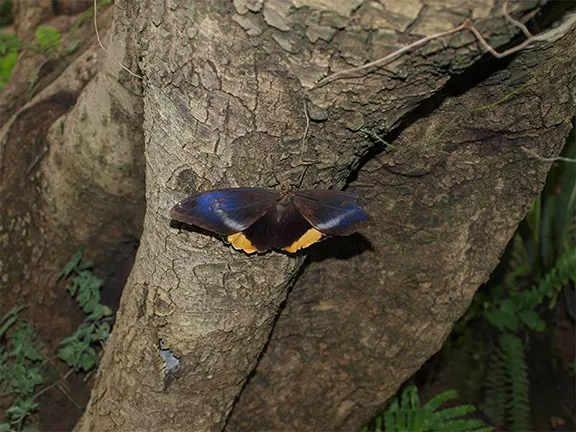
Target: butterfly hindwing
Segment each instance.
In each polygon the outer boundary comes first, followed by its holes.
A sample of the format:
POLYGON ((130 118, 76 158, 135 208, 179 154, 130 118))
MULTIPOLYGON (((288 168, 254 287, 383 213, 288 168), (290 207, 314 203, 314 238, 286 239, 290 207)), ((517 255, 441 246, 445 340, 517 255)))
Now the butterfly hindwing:
POLYGON ((229 188, 194 194, 176 204, 171 211, 171 217, 176 220, 215 232, 217 234, 226 236, 244 231, 260 218, 281 199, 282 195, 274 191, 260 188, 229 188))
MULTIPOLYGON (((283 249, 289 252, 295 252, 312 244, 322 238, 322 234, 313 229, 309 223, 296 208, 292 200, 292 195, 285 195, 259 219, 241 234, 251 242, 248 248, 241 246, 246 244, 244 240, 235 242, 230 242, 238 249, 242 249, 247 252, 253 248, 260 252, 264 252, 273 249, 283 249)), ((240 236, 236 238, 240 240, 240 236)))
POLYGON ((328 235, 337 235, 341 236, 351 234, 368 225, 370 218, 366 212, 356 203, 358 198, 356 195, 340 191, 326 190, 307 190, 294 192, 293 203, 306 220, 316 229, 322 233, 328 235))

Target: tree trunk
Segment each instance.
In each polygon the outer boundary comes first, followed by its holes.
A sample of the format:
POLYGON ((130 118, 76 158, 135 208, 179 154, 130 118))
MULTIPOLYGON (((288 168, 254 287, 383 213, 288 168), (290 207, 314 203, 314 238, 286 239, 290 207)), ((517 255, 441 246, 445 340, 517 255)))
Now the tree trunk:
MULTIPOLYGON (((115 331, 107 347, 92 400, 78 430, 218 430, 223 428, 233 403, 264 347, 279 307, 303 259, 276 254, 244 256, 216 239, 170 226, 168 212, 175 200, 173 192, 245 185, 273 186, 296 182, 302 175, 304 188, 341 186, 372 146, 360 129, 381 133, 390 131, 404 116, 443 87, 454 72, 462 72, 479 58, 470 35, 457 35, 445 51, 436 43, 381 71, 309 91, 306 97, 312 124, 305 144, 302 92, 330 71, 359 65, 401 45, 393 30, 404 32, 412 21, 411 34, 427 34, 456 26, 463 16, 432 9, 390 23, 392 15, 376 3, 319 5, 290 9, 288 2, 237 2, 232 10, 226 2, 198 3, 193 11, 132 4, 131 28, 142 28, 147 45, 141 53, 141 67, 147 79, 144 90, 147 169, 147 210, 139 256, 124 295, 115 331)), ((553 59, 549 44, 542 42, 507 68, 504 61, 490 66, 503 72, 478 81, 479 86, 459 98, 447 98, 432 115, 406 127, 398 141, 398 152, 367 162, 360 171, 356 189, 365 197, 377 223, 367 235, 372 250, 345 251, 333 240, 317 248, 318 262, 311 262, 299 279, 255 376, 239 400, 229 424, 230 430, 357 428, 414 371, 436 351, 480 283, 485 280, 514 229, 542 185, 548 165, 528 158, 519 148, 519 141, 547 155, 559 153, 573 106, 565 91, 573 72, 569 56, 553 59), (555 66, 565 74, 540 93, 554 109, 519 119, 516 104, 531 102, 529 88, 512 103, 494 103, 519 87, 518 78, 538 86, 555 66), (457 127, 445 119, 474 109, 483 126, 479 130, 465 114, 457 127), (528 60, 531 70, 522 72, 528 60)), ((505 34, 514 31, 497 15, 485 21, 485 28, 505 34)), ((571 32, 558 45, 562 50, 570 46, 571 32)))
MULTIPOLYGON (((53 139, 72 146, 83 139, 90 152, 53 151, 41 166, 49 174, 39 188, 55 198, 49 226, 72 226, 73 241, 92 237, 104 219, 113 214, 114 232, 134 234, 139 226, 126 226, 138 212, 139 147, 138 106, 143 101, 146 172, 146 217, 137 259, 123 296, 114 331, 105 349, 92 397, 77 430, 328 430, 357 428, 385 403, 398 386, 440 347, 453 322, 462 314, 476 289, 487 277, 516 226, 541 187, 550 164, 532 158, 520 149, 521 144, 547 157, 559 154, 574 108, 570 85, 574 77, 574 21, 538 40, 517 58, 479 63, 483 51, 469 32, 437 40, 385 66, 314 88, 314 84, 327 75, 375 60, 424 36, 455 28, 467 15, 496 48, 509 42, 520 31, 502 17, 499 2, 480 0, 424 6, 419 2, 242 0, 198 2, 186 7, 164 2, 126 0, 115 4, 115 22, 108 46, 132 70, 137 57, 144 80, 141 100, 134 79, 118 69, 100 74, 84 90, 70 116, 64 120, 65 130, 79 132, 53 139), (191 191, 236 186, 339 188, 347 185, 363 197, 375 224, 361 236, 328 240, 310 250, 310 259, 274 253, 248 256, 228 247, 220 240, 170 222, 169 210, 178 198, 191 191), (77 192, 63 174, 87 171, 92 174, 74 178, 96 185, 102 197, 77 204, 68 198, 77 192), (116 171, 106 158, 110 151, 123 155, 120 172, 130 172, 120 189, 110 178, 116 171), (104 117, 98 110, 118 104, 105 99, 120 93, 122 109, 104 117), (394 143, 394 151, 378 155, 381 137, 394 143), (131 129, 118 140, 107 122, 131 129), (61 158, 66 154, 72 167, 63 171, 61 158), (123 209, 122 198, 127 196, 134 205, 123 209), (123 85, 108 78, 121 76, 123 85), (81 210, 84 221, 73 221, 81 210), (281 308, 294 279, 294 288, 281 308)), ((512 11, 517 19, 539 11, 519 9, 512 11)))
POLYGON ((454 322, 465 312, 478 286, 486 282, 507 243, 542 188, 551 162, 541 162, 520 149, 520 145, 546 156, 559 154, 571 127, 576 77, 576 20, 560 40, 541 41, 508 63, 492 61, 473 76, 467 74, 448 84, 440 101, 428 101, 421 107, 430 114, 422 118, 418 113, 404 123, 394 143, 395 151, 369 159, 349 188, 366 199, 368 211, 375 216, 375 223, 365 234, 371 245, 362 253, 339 248, 343 256, 334 256, 328 243, 317 249, 291 291, 259 364, 235 405, 226 430, 359 430, 421 365, 440 349, 454 322), (465 80, 471 88, 460 95, 465 80))
MULTIPOLYGON (((0 99, 2 126, 0 133, 0 199, 2 210, 0 214, 0 317, 15 305, 27 305, 26 318, 38 332, 40 341, 53 353, 61 339, 70 335, 83 319, 76 303, 57 280, 58 273, 78 249, 85 246, 85 257, 94 261, 104 282, 104 298, 118 297, 123 284, 116 278, 122 265, 129 265, 140 235, 143 217, 144 164, 141 123, 142 114, 139 84, 122 84, 116 77, 120 68, 114 60, 103 61, 105 56, 96 43, 93 26, 90 19, 73 34, 82 41, 81 49, 74 53, 54 55, 30 47, 21 52, 9 84, 2 92, 0 99), (31 93, 30 80, 36 73, 38 77, 31 93)), ((63 47, 70 41, 69 29, 74 23, 75 17, 55 16, 50 7, 63 2, 19 2, 14 4, 17 33, 23 47, 32 46, 35 27, 41 24, 53 26, 60 30, 63 47)), ((103 37, 113 9, 100 10, 99 25, 103 37)), ((77 408, 65 400, 60 408, 62 417, 79 415, 77 408)), ((116 38, 118 45, 114 55, 120 57, 128 42, 116 38)))

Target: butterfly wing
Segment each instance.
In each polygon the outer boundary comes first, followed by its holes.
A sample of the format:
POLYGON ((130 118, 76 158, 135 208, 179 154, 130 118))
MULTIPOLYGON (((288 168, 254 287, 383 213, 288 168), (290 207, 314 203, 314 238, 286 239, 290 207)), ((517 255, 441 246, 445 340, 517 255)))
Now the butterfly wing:
POLYGON ((173 219, 209 230, 217 234, 226 236, 244 231, 265 214, 282 196, 277 192, 260 188, 229 188, 194 194, 176 204, 172 209, 170 215, 173 219))
POLYGON ((228 240, 236 248, 248 252, 252 251, 265 252, 271 249, 281 249, 292 253, 309 246, 323 237, 322 233, 315 230, 294 205, 291 195, 284 195, 281 199, 250 227, 237 236, 229 236, 228 240))
POLYGON ((326 190, 307 190, 294 192, 293 203, 305 219, 315 228, 322 233, 328 235, 348 235, 353 233, 369 224, 370 218, 368 214, 357 204, 357 195, 340 191, 326 190))

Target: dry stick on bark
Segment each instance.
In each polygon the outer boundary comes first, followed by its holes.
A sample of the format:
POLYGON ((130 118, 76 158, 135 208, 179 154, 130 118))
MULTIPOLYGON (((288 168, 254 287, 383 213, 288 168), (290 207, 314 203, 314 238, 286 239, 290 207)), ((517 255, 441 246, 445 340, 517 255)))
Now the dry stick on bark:
POLYGON ((381 67, 409 51, 419 47, 433 40, 441 38, 461 31, 466 29, 470 30, 482 46, 496 58, 502 58, 524 49, 527 46, 534 40, 534 36, 530 33, 524 24, 511 17, 507 11, 507 6, 508 0, 503 3, 502 13, 507 21, 521 29, 527 39, 518 45, 500 53, 490 46, 485 39, 469 19, 465 19, 463 23, 453 29, 426 37, 416 41, 391 53, 386 56, 373 61, 361 66, 337 72, 321 80, 309 90, 316 89, 336 80, 340 79, 357 77, 366 75, 370 69, 381 67))

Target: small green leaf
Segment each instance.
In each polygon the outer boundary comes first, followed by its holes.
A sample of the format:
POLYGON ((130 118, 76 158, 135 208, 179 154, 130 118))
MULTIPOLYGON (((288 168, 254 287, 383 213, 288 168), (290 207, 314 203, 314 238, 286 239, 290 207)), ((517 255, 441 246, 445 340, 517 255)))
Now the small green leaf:
POLYGON ((39 26, 36 30, 35 34, 35 38, 36 42, 41 49, 48 52, 52 51, 56 51, 60 50, 61 43, 59 30, 53 27, 49 26, 39 26))
POLYGON ((13 307, 9 312, 4 315, 0 321, 0 337, 3 336, 6 331, 16 322, 17 316, 26 306, 19 306, 17 307, 13 307))
POLYGON ((3 56, 9 53, 14 53, 18 51, 20 43, 16 37, 12 35, 6 34, 0 34, 0 56, 3 56))
POLYGON ((66 278, 76 269, 82 258, 82 250, 79 250, 74 254, 69 262, 64 266, 63 270, 59 273, 58 278, 58 279, 65 278, 66 278))
POLYGON ((38 350, 33 346, 27 346, 23 351, 23 355, 27 358, 32 361, 40 361, 44 359, 44 357, 40 351, 38 350))
POLYGON ((484 314, 485 318, 493 325, 501 330, 507 328, 511 330, 516 330, 518 323, 518 317, 514 314, 508 313, 500 311, 486 311, 484 314))
POLYGON ((6 414, 12 422, 17 423, 22 423, 26 417, 38 408, 39 404, 35 402, 31 396, 27 398, 19 398, 11 407, 6 410, 6 414))
POLYGON ((455 390, 448 390, 438 394, 433 397, 427 402, 423 408, 428 411, 431 412, 435 411, 439 406, 448 401, 458 399, 458 392, 455 390))
POLYGON ((535 331, 542 331, 546 328, 546 324, 539 316, 535 311, 530 310, 526 310, 519 313, 519 318, 526 326, 535 331))
POLYGON ((110 334, 110 327, 108 323, 103 323, 99 325, 98 324, 92 336, 95 341, 103 341, 107 340, 110 334))
POLYGON ((4 87, 7 84, 10 77, 13 69, 18 59, 19 54, 16 52, 12 52, 4 55, 0 58, 0 89, 4 87))

